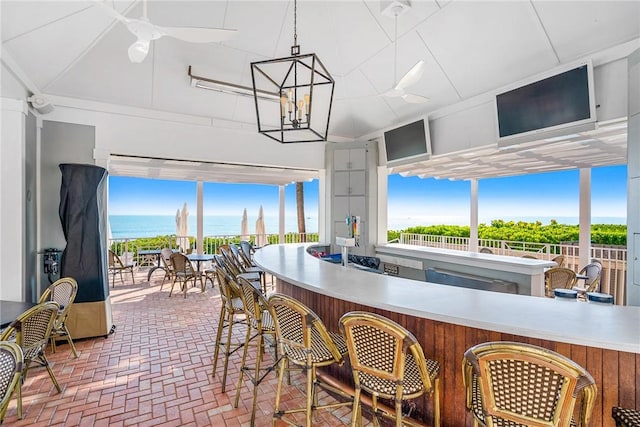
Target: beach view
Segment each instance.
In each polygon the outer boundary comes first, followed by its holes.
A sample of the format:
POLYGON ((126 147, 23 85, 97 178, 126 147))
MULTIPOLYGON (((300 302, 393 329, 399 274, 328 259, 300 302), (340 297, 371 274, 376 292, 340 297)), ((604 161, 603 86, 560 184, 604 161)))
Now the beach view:
MULTIPOLYGON (((578 225, 579 182, 577 170, 559 172, 479 180, 479 222, 489 224, 494 220, 550 223, 552 219, 561 224, 578 225)), ((150 237, 158 235, 175 234, 175 212, 186 202, 190 208, 189 224, 191 233, 196 234, 196 182, 158 180, 111 176, 109 184, 109 215, 112 238, 150 237)), ((470 185, 468 181, 453 181, 391 175, 388 179, 389 193, 388 230, 404 230, 410 227, 436 225, 469 225, 469 209, 470 185)), ((204 183, 204 210, 203 227, 205 236, 240 234, 240 226, 243 210, 247 208, 249 231, 254 232, 259 207, 263 205, 267 233, 278 233, 278 187, 265 185, 204 183)), ((596 168, 592 169, 592 187, 591 224, 626 224, 626 166, 596 168)), ((318 181, 304 182, 306 232, 318 232, 318 181)), ((285 232, 297 232, 295 185, 286 185, 285 190, 285 232)))

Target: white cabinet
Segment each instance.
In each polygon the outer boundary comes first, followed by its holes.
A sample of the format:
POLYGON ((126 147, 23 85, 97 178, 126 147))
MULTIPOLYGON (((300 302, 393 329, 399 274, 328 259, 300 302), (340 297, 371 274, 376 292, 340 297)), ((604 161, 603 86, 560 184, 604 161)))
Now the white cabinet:
POLYGON ((350 229, 346 222, 346 217, 360 216, 359 234, 359 247, 349 249, 351 253, 364 254, 367 238, 365 234, 367 217, 366 207, 367 201, 367 148, 354 148, 350 149, 335 149, 333 153, 333 179, 332 204, 333 244, 336 236, 350 237, 350 229))

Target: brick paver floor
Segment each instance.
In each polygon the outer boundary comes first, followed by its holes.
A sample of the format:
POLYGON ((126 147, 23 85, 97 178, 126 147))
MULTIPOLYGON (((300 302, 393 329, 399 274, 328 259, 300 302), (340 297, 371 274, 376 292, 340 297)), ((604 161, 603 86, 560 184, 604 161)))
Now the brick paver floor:
MULTIPOLYGON (((46 352, 62 390, 58 395, 44 367, 33 367, 23 387, 23 420, 17 420, 15 396, 10 402, 4 425, 22 426, 249 426, 252 390, 245 380, 243 384, 239 407, 233 408, 241 352, 234 353, 230 359, 226 393, 221 392, 221 363, 216 377, 212 377, 212 358, 220 304, 218 288, 208 285, 204 294, 197 288, 189 288, 186 300, 180 295, 168 297, 170 287, 166 283, 160 291, 161 272, 154 273, 150 283, 146 281, 146 270, 137 271, 136 285, 116 281, 116 287, 111 289, 113 321, 117 331, 107 337, 75 340, 79 358, 74 359, 65 343, 60 342, 56 353, 46 352)), ((255 425, 270 426, 277 381, 275 373, 271 373, 260 386, 255 425)), ((351 413, 350 406, 331 411, 319 411, 313 423, 322 427, 348 424, 351 413)), ((292 386, 284 386, 283 403, 287 407, 302 406, 304 402, 302 373, 292 374, 292 386)), ((236 339, 243 339, 244 331, 237 327, 236 339)), ((321 400, 330 398, 323 393, 321 400)))

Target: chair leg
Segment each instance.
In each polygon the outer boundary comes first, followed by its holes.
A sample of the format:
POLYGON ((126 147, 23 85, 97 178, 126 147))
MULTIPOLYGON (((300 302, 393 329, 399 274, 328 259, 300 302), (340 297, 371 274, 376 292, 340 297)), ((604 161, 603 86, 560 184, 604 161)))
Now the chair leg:
POLYGON ((258 387, 260 382, 260 373, 261 361, 263 354, 263 343, 264 339, 262 334, 259 334, 258 337, 256 362, 255 365, 253 385, 253 396, 250 425, 253 427, 255 423, 255 414, 257 402, 258 387))
POLYGON ((311 427, 312 423, 312 416, 313 394, 313 367, 307 367, 306 372, 307 370, 306 397, 306 427, 311 427))
POLYGON ((171 297, 177 278, 175 275, 172 279, 170 293, 169 292, 169 297, 171 297))
POLYGON ((78 355, 74 344, 68 329, 66 326, 66 324, 63 324, 62 327, 67 338, 69 345, 74 356, 74 358, 78 358, 78 355))
MULTIPOLYGON (((225 317, 227 311, 224 305, 221 308, 216 336, 214 353, 213 360, 213 364, 212 377, 215 377, 217 365, 219 354, 219 348, 221 343, 222 331, 224 327, 225 317)), ((224 392, 225 385, 223 384, 222 391, 224 392)))
POLYGON ((135 284, 135 278, 133 268, 133 266, 130 270, 132 277, 132 283, 135 284))
POLYGON ((38 357, 43 365, 45 366, 54 385, 59 393, 61 392, 61 389, 54 374, 46 357, 44 353, 43 353, 38 356, 38 357))
POLYGON ((228 326, 227 336, 227 340, 225 348, 225 359, 223 373, 223 392, 225 388, 228 370, 228 365, 229 357, 231 353, 231 349, 232 329, 235 316, 233 312, 229 312, 228 315, 227 328, 228 326))
POLYGON ((21 388, 23 383, 23 379, 21 378, 18 382, 17 386, 16 387, 17 410, 17 417, 18 419, 22 419, 22 397, 21 388))
POLYGON ((251 325, 248 325, 245 337, 242 360, 239 371, 239 376, 236 391, 234 406, 236 408, 238 407, 240 392, 242 386, 243 380, 243 370, 245 367, 248 348, 249 347, 250 335, 252 330, 251 325))
MULTIPOLYGON (((361 417, 360 406, 360 398, 361 390, 359 386, 355 387, 354 399, 352 408, 352 412, 351 427, 356 427, 357 420, 361 417)), ((361 422, 360 420, 360 424, 361 426, 361 422)))
POLYGON ((276 396, 274 406, 274 414, 272 418, 272 427, 276 426, 277 419, 279 418, 279 406, 281 394, 282 384, 284 377, 284 372, 285 370, 289 371, 288 366, 288 359, 284 355, 280 361, 280 369, 278 375, 278 380, 276 392, 276 396))
POLYGON ((433 397, 434 413, 434 427, 440 427, 440 379, 436 378, 434 382, 434 393, 433 397))

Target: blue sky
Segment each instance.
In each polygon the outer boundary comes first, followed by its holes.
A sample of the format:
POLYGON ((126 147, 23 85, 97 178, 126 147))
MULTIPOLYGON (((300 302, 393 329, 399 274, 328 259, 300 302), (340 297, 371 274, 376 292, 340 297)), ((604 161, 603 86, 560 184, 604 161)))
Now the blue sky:
MULTIPOLYGON (((579 204, 579 170, 501 178, 479 180, 479 213, 481 223, 493 219, 534 216, 548 218, 577 217, 579 204)), ((452 181, 390 175, 389 180, 389 225, 394 221, 414 225, 430 223, 455 224, 468 224, 470 183, 466 181, 452 181)), ((119 177, 111 176, 109 180, 109 214, 114 215, 175 215, 176 210, 187 202, 192 215, 195 215, 196 199, 196 182, 119 177)), ((204 215, 240 215, 244 207, 252 214, 262 205, 266 215, 278 215, 278 186, 239 184, 204 183, 204 215)), ((626 166, 592 168, 592 217, 626 217, 626 166)), ((318 181, 305 182, 305 209, 307 215, 315 216, 317 211, 318 191, 318 181)), ((295 185, 286 185, 285 202, 286 215, 295 215, 295 185)))

